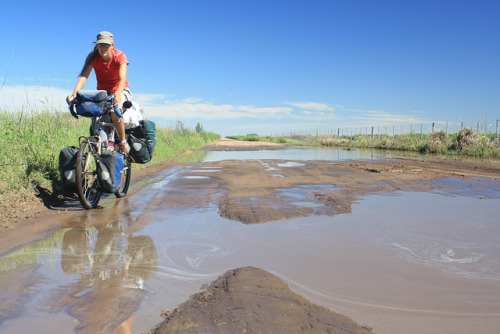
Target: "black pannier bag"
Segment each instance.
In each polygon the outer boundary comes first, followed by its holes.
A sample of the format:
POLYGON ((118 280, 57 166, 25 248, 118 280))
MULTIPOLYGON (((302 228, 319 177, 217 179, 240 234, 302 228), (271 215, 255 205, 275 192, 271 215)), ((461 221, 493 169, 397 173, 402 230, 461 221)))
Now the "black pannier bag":
POLYGON ((72 191, 76 191, 76 157, 79 149, 73 146, 68 146, 61 149, 59 156, 59 169, 62 185, 65 190, 72 191))
POLYGON ((122 178, 122 174, 124 171, 124 167, 125 165, 123 156, 117 152, 113 151, 103 151, 99 157, 97 165, 97 177, 100 188, 102 192, 109 193, 116 193, 121 185, 122 178))
POLYGON ((156 141, 156 126, 154 122, 149 120, 141 120, 139 126, 128 130, 129 136, 128 141, 130 148, 129 154, 135 163, 146 163, 150 161, 153 157, 156 141))
POLYGON ((94 117, 99 116, 103 113, 104 106, 107 100, 107 92, 104 90, 78 90, 76 98, 76 111, 77 115, 87 117, 94 117))

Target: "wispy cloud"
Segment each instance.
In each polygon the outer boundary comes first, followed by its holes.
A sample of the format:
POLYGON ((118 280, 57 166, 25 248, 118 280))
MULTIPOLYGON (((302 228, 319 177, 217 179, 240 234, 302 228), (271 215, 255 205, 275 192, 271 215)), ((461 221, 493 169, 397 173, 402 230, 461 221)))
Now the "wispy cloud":
POLYGON ((68 90, 45 86, 10 86, 4 85, 0 90, 0 108, 11 110, 29 109, 33 110, 42 109, 59 109, 66 106, 65 99, 68 94, 68 90))
POLYGON ((179 119, 198 119, 202 120, 207 119, 226 119, 249 118, 267 118, 270 116, 277 117, 289 115, 293 112, 293 108, 287 107, 258 107, 254 105, 245 105, 215 104, 206 102, 199 98, 195 97, 191 97, 179 100, 173 99, 169 99, 165 95, 133 94, 136 100, 143 107, 145 114, 151 117, 157 117, 179 119))
POLYGON ((263 114, 268 114, 266 115, 273 114, 271 115, 282 114, 289 115, 293 110, 292 108, 284 107, 256 107, 252 105, 241 105, 237 107, 237 110, 249 112, 249 113, 258 115, 263 114))
POLYGON ((313 102, 294 102, 286 101, 282 104, 290 105, 295 107, 312 111, 335 111, 334 107, 328 104, 313 102))
POLYGON ((363 121, 367 123, 376 125, 381 124, 387 125, 392 124, 406 124, 427 123, 430 121, 411 114, 392 114, 388 112, 379 110, 368 110, 352 109, 347 111, 351 114, 349 118, 353 120, 363 121), (353 112, 356 115, 352 115, 353 112))

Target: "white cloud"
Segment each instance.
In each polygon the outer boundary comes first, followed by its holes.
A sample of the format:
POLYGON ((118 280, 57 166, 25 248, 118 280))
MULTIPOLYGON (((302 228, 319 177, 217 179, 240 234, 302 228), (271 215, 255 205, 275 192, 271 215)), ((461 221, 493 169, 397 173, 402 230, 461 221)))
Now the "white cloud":
MULTIPOLYGON (((350 109, 343 106, 312 102, 282 102, 287 106, 261 106, 237 104, 215 104, 193 96, 179 99, 163 94, 134 94, 134 98, 142 107, 147 118, 160 118, 166 121, 199 122, 210 124, 214 127, 221 126, 227 131, 235 131, 240 128, 244 131, 259 133, 260 129, 267 131, 296 131, 354 127, 391 126, 395 125, 426 124, 433 122, 437 124, 445 124, 444 121, 435 120, 429 121, 423 117, 424 113, 416 111, 394 114, 381 110, 372 110, 350 109)), ((66 90, 52 87, 31 85, 33 86, 3 86, 0 90, 0 109, 15 110, 32 110, 53 109, 67 111, 65 98, 70 93, 66 90)))
POLYGON ((289 105, 300 108, 309 110, 318 111, 335 111, 335 110, 331 105, 322 103, 310 102, 292 102, 286 101, 282 103, 289 105))
POLYGON ((387 125, 396 123, 397 124, 407 124, 427 122, 426 120, 420 119, 411 115, 390 114, 390 113, 384 111, 370 110, 351 110, 362 115, 351 117, 353 119, 360 119, 365 120, 370 122, 383 123, 387 125))
POLYGON ((133 92, 133 99, 137 101, 141 106, 156 105, 162 103, 166 100, 168 96, 163 94, 134 94, 133 92))
POLYGON ((29 110, 50 109, 65 110, 66 106, 67 106, 65 100, 69 91, 57 88, 45 86, 3 86, 0 90, 0 108, 10 110, 29 110))
POLYGON ((178 120, 187 119, 209 120, 220 119, 257 118, 266 118, 270 115, 277 117, 290 114, 294 109, 287 107, 257 107, 253 105, 244 105, 214 104, 205 102, 201 99, 196 97, 191 97, 179 100, 169 99, 165 96, 160 94, 134 94, 134 97, 144 110, 146 117, 159 117, 178 120))
POLYGON ((144 107, 144 115, 147 117, 159 117, 178 120, 189 119, 233 119, 248 116, 244 113, 234 111, 234 107, 230 105, 216 105, 204 103, 197 103, 193 104, 187 103, 177 103, 175 104, 151 105, 144 107))
POLYGON ((292 108, 284 107, 256 107, 252 105, 241 105, 237 107, 237 110, 244 111, 248 112, 252 114, 282 114, 289 115, 293 110, 292 108))

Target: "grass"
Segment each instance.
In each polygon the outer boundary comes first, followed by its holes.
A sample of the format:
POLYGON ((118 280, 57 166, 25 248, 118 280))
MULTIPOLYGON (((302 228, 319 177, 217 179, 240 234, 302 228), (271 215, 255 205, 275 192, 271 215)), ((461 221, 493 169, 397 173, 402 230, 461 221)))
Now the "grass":
POLYGON ((499 142, 495 135, 478 134, 470 128, 463 128, 455 134, 447 134, 442 130, 436 130, 428 134, 419 134, 397 135, 392 136, 384 135, 373 138, 370 136, 358 136, 355 138, 340 138, 330 137, 317 139, 322 145, 331 146, 364 147, 372 148, 411 151, 423 153, 435 153, 458 156, 470 156, 496 159, 500 158, 500 147, 499 142))
POLYGON ((412 133, 404 135, 396 135, 390 136, 386 134, 373 136, 369 135, 336 136, 334 135, 295 135, 274 137, 270 136, 265 137, 261 137, 255 134, 250 134, 243 136, 228 136, 228 138, 240 140, 281 142, 294 146, 309 146, 340 147, 348 149, 359 148, 370 148, 396 150, 410 151, 424 153, 438 153, 447 155, 462 156, 469 156, 496 159, 500 159, 500 143, 495 134, 483 134, 477 133, 471 128, 464 127, 455 134, 448 134, 441 130, 436 130, 428 134, 422 134, 412 133))
POLYGON ((246 134, 248 135, 226 136, 226 138, 245 141, 261 141, 279 143, 286 144, 292 146, 318 146, 318 143, 312 143, 305 140, 298 139, 294 138, 290 138, 283 136, 273 137, 275 136, 270 136, 262 137, 256 134, 246 134))
MULTIPOLYGON (((60 150, 65 146, 78 146, 78 137, 89 133, 90 120, 85 118, 75 119, 68 113, 47 110, 33 113, 23 111, 13 112, 0 111, 0 195, 7 196, 24 196, 37 191, 41 188, 54 192, 60 191, 60 179, 58 167, 60 150)), ((188 129, 179 122, 174 129, 157 127, 157 140, 154 156, 151 163, 174 159, 178 155, 184 151, 196 149, 220 138, 217 134, 204 131, 201 125, 194 129, 188 129)), ((140 168, 145 166, 137 164, 133 168, 140 168)))

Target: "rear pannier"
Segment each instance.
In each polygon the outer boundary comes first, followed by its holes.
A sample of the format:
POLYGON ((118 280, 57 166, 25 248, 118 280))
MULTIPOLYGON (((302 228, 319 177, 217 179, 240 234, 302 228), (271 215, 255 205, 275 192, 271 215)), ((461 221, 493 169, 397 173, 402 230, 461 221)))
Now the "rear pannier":
POLYGON ((100 116, 103 111, 105 103, 107 100, 107 92, 104 90, 78 90, 76 98, 76 111, 77 115, 87 117, 93 117, 100 116))
POLYGON ((150 161, 153 157, 156 141, 156 126, 154 122, 149 120, 141 120, 138 127, 127 130, 129 134, 128 142, 130 147, 129 154, 135 163, 146 163, 150 161))
POLYGON ((113 193, 117 192, 121 185, 122 177, 124 170, 125 163, 122 155, 117 152, 113 151, 104 151, 99 157, 97 165, 97 169, 99 186, 102 192, 109 193, 113 193))

